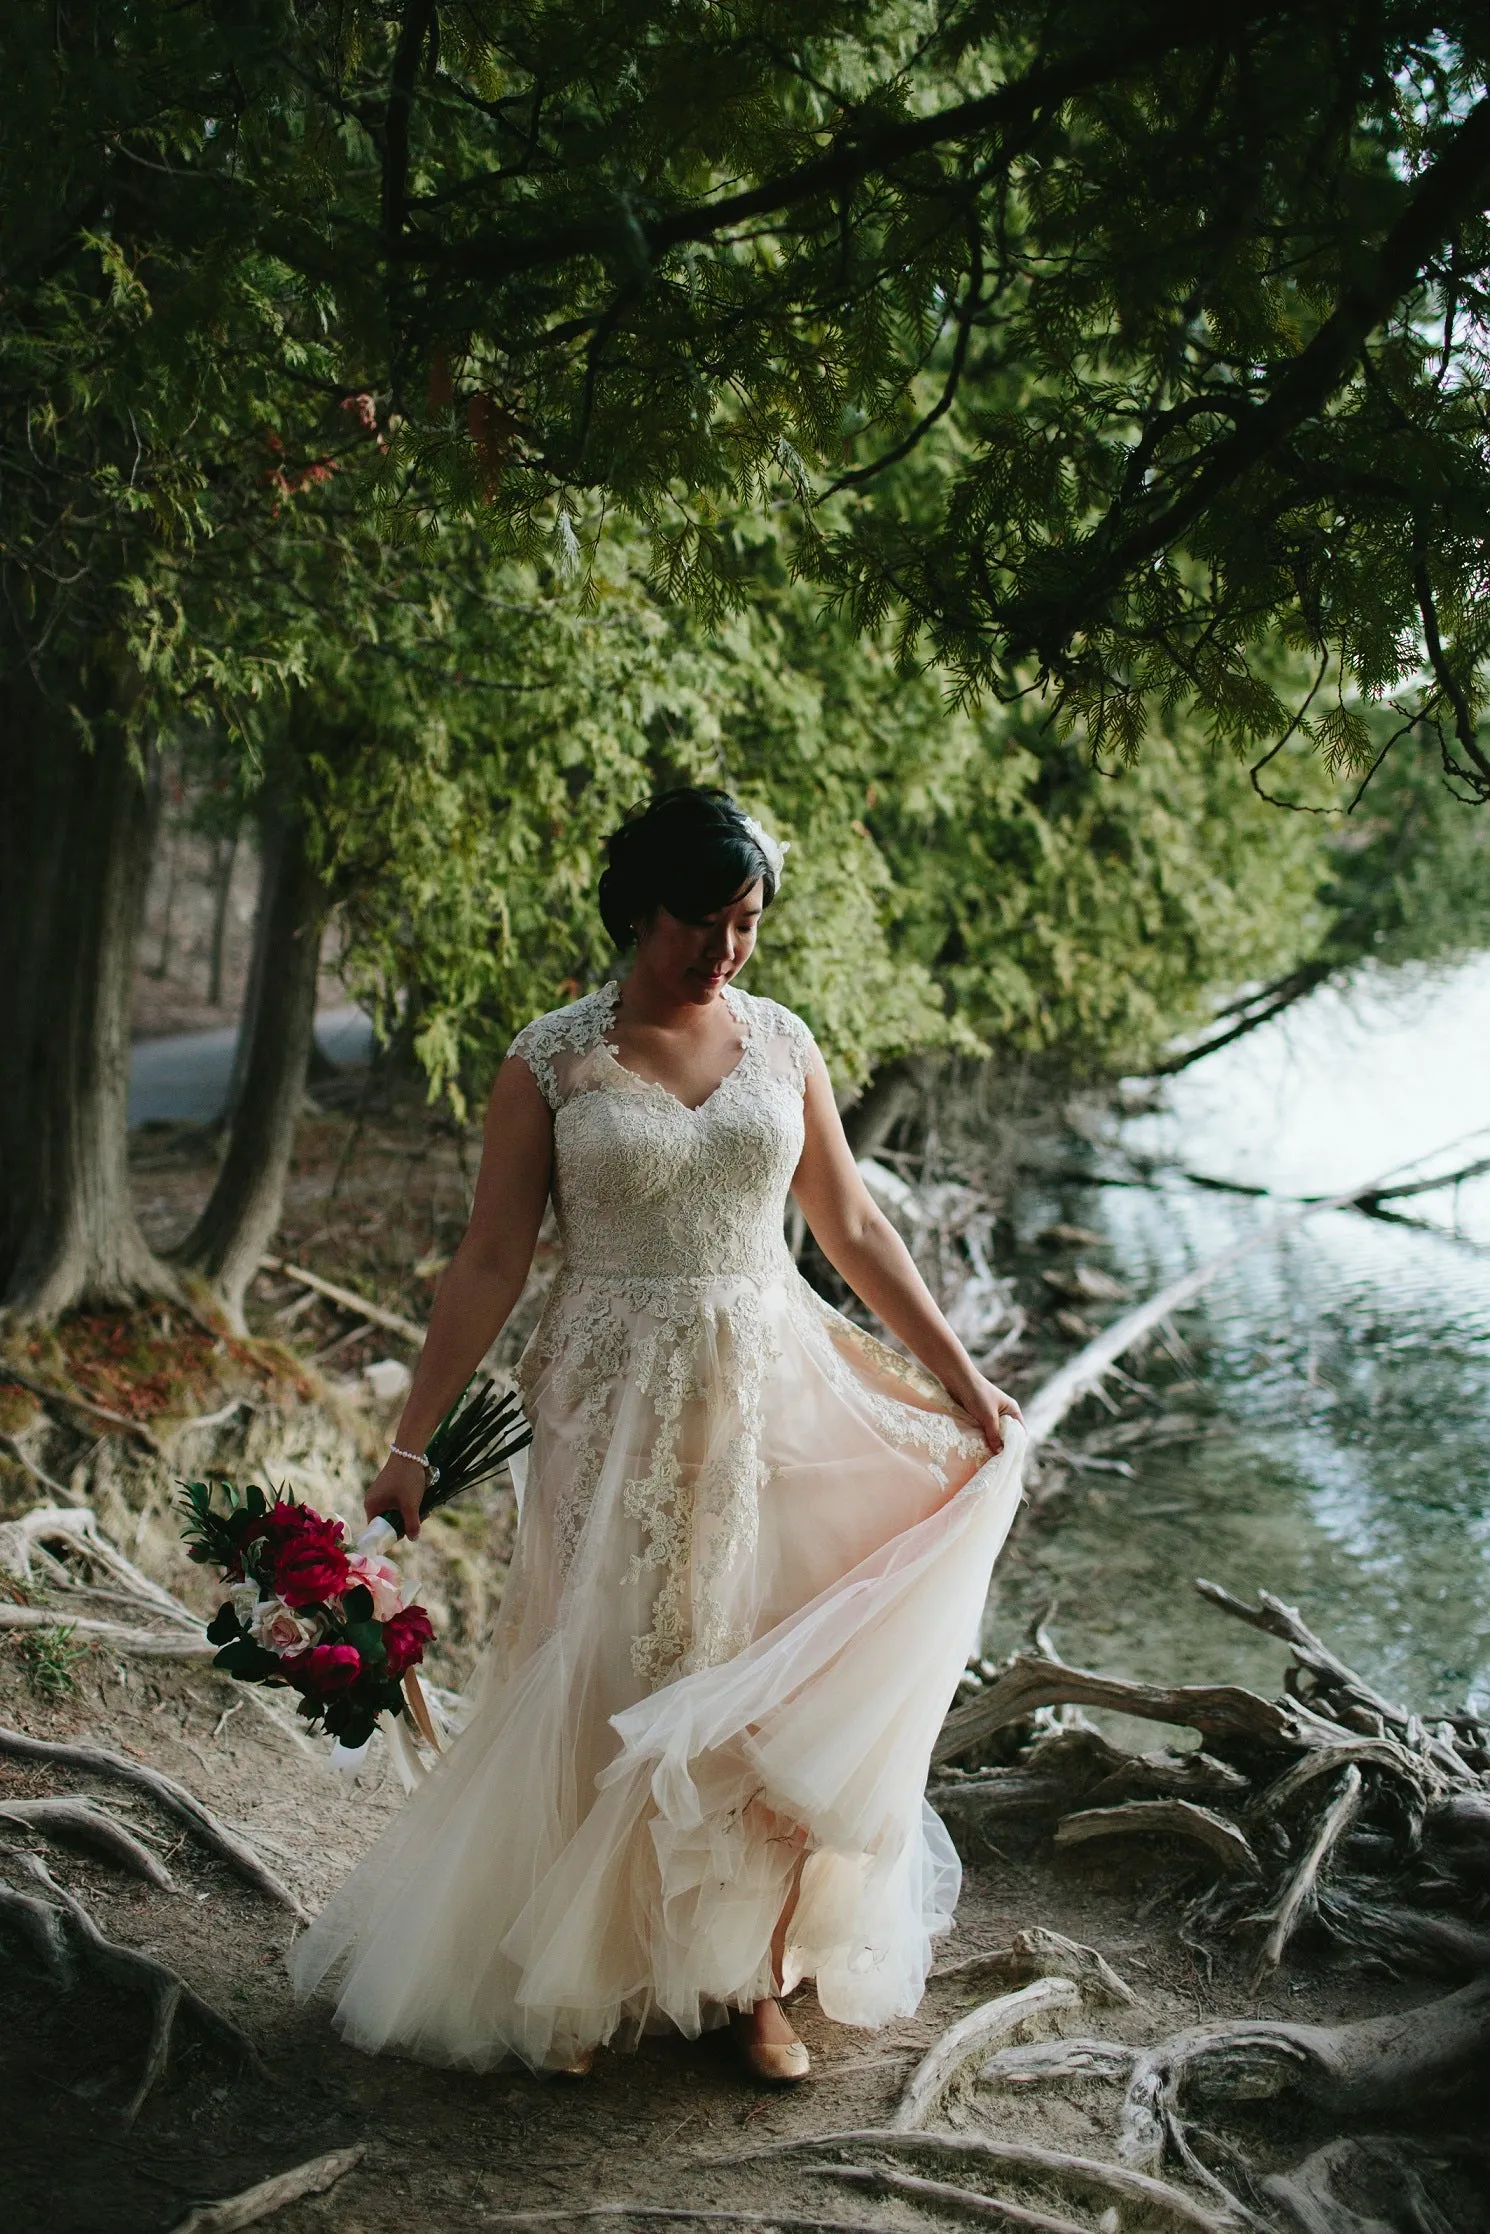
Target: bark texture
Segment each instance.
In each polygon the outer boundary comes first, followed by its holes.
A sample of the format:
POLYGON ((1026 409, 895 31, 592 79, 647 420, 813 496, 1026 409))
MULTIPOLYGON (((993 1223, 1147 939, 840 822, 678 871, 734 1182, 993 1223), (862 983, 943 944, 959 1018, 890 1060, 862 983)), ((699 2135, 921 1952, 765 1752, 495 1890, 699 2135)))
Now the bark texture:
POLYGON ((127 1177, 127 1114, 132 993, 139 930, 153 834, 151 790, 127 750, 124 728, 130 678, 105 668, 68 678, 71 705, 40 683, 11 638, 0 653, 0 1085, 0 1302, 20 1316, 48 1320, 81 1303, 118 1303, 177 1291, 174 1276, 147 1246, 135 1216, 127 1177))
POLYGON ((238 1084, 224 1160, 203 1213, 178 1252, 179 1261, 208 1280, 234 1326, 242 1330, 243 1295, 279 1223, 313 1042, 320 946, 327 905, 327 890, 306 852, 303 825, 276 797, 266 800, 263 821, 263 880, 256 925, 255 951, 239 1045, 238 1084))

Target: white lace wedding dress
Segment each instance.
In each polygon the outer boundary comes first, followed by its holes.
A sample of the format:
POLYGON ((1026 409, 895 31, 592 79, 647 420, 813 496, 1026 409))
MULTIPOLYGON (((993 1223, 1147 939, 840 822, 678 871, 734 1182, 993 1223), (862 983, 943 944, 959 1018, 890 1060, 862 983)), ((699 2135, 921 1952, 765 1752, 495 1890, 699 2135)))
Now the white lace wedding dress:
POLYGON ((811 1976, 828 2017, 870 2027, 913 2011, 960 1886, 957 1855, 923 1794, 930 1749, 976 1635, 993 1565, 1018 1501, 1023 1434, 1012 1422, 997 1459, 933 1380, 826 1306, 798 1274, 783 1241, 784 1203, 801 1148, 808 1028, 788 1010, 730 987, 725 996, 744 1037, 738 1065, 697 1109, 625 1068, 608 1042, 615 986, 533 1022, 514 1041, 555 1115, 555 1203, 566 1259, 519 1372, 534 1437, 515 1555, 482 1700, 462 1735, 292 1951, 300 1991, 338 1973, 337 2024, 357 2046, 485 2069, 513 2054, 538 2067, 570 2063, 588 2046, 669 2024, 692 2036, 771 1990, 770 1939, 800 1866, 785 1982, 811 1976))

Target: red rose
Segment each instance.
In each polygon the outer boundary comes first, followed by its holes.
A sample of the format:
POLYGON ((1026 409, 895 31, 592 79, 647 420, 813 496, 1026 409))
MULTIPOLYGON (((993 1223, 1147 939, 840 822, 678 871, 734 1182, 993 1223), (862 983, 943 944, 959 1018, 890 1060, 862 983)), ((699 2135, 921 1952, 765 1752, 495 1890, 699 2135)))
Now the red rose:
POLYGON ((433 1639, 435 1632, 425 1609, 416 1604, 404 1608, 382 1625, 387 1674, 395 1680, 422 1659, 425 1648, 433 1639))
POLYGON ((336 1517, 328 1518, 307 1507, 284 1500, 276 1503, 264 1517, 259 1529, 268 1546, 271 1587, 287 1606, 294 1608, 334 1599, 347 1589, 350 1578, 342 1521, 336 1517))
POLYGON ((293 1686, 309 1697, 327 1698, 348 1690, 356 1683, 362 1671, 362 1662, 357 1650, 349 1644, 323 1644, 281 1657, 281 1670, 293 1686))

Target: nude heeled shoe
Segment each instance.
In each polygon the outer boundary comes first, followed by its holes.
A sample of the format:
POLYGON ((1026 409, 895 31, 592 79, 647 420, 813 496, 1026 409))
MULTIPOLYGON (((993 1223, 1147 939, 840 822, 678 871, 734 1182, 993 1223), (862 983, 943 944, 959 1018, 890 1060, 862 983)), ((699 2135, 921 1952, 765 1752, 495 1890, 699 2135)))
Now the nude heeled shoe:
POLYGON ((793 2085, 805 2081, 810 2074, 810 2055, 805 2043, 794 2037, 790 2041, 760 2042, 750 2028, 750 2012, 732 2012, 731 2027, 744 2061, 755 2076, 773 2085, 793 2085))

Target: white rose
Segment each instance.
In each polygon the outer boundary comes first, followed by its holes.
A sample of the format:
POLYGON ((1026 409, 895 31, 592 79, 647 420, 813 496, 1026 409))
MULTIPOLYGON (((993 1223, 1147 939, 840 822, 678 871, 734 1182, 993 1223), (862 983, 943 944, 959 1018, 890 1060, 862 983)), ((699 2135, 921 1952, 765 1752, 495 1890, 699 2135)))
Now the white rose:
POLYGON ((230 1586, 229 1596, 234 1612, 241 1624, 248 1627, 253 1623, 260 1600, 258 1584, 251 1580, 230 1586))

